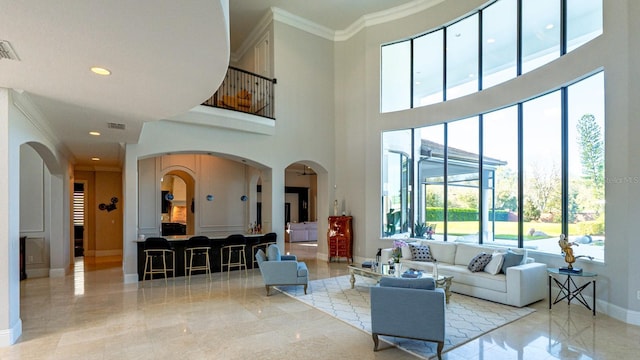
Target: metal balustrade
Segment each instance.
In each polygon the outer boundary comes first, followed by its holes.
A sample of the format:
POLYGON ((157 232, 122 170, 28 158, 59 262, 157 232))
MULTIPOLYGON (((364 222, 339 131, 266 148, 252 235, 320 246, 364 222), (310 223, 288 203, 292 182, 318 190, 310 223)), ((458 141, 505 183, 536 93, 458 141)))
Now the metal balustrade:
POLYGON ((275 120, 274 113, 274 84, 276 84, 276 79, 272 79, 230 66, 222 83, 214 95, 205 101, 202 105, 232 110, 269 118, 275 120))

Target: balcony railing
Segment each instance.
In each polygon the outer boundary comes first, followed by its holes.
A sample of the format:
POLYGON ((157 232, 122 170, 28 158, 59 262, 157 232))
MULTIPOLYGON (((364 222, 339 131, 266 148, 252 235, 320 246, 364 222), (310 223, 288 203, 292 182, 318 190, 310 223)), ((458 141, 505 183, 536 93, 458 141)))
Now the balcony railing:
POLYGON ((276 84, 276 79, 272 79, 230 66, 221 85, 214 95, 205 101, 202 105, 238 111, 268 118, 275 119, 274 114, 274 84, 276 84))

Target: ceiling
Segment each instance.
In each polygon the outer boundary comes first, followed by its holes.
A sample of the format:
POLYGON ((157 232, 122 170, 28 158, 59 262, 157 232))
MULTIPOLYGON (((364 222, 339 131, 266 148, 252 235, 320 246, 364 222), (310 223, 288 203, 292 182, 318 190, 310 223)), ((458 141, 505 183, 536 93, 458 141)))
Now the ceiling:
POLYGON ((0 87, 14 89, 23 95, 49 123, 52 130, 62 142, 62 151, 68 152, 78 168, 120 168, 124 154, 124 144, 137 142, 143 123, 169 117, 186 112, 212 95, 224 77, 231 53, 240 47, 254 26, 262 19, 272 6, 336 31, 343 30, 363 16, 408 3, 419 3, 425 0, 334 0, 312 1, 288 0, 229 0, 229 38, 224 14, 225 10, 219 1, 203 0, 178 1, 172 0, 55 0, 0 0, 0 40, 8 41, 19 60, 0 59, 0 87), (102 66, 112 71, 110 76, 94 75, 89 68, 93 66, 102 66), (124 124, 125 130, 109 128, 108 123, 124 124), (217 34, 206 36, 208 46, 203 46, 203 34, 217 34), (99 131, 101 136, 90 136, 89 131, 99 131), (99 157, 100 161, 92 161, 91 157, 99 157))

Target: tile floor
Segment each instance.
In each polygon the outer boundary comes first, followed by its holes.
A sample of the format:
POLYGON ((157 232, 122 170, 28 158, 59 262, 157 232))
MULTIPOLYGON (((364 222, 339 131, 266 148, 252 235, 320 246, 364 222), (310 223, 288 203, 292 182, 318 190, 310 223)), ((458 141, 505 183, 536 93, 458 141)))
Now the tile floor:
MULTIPOLYGON (((72 274, 63 278, 29 279, 21 283, 21 315, 24 333, 15 345, 0 349, 0 359, 291 359, 353 358, 358 359, 415 359, 399 349, 381 346, 384 350, 374 353, 371 336, 357 329, 276 291, 268 298, 258 270, 250 270, 248 277, 242 272, 233 272, 229 279, 216 272, 211 282, 203 275, 194 276, 190 284, 181 278, 170 280, 167 286, 163 280, 134 284, 123 284, 123 275, 118 261, 78 261, 72 274)), ((446 353, 444 359, 635 359, 640 351, 640 327, 626 324, 601 314, 592 317, 590 311, 578 305, 557 304, 550 313, 544 300, 531 306, 537 309, 535 313, 446 353)), ((286 248, 307 262, 313 279, 347 274, 346 264, 316 261, 314 244, 296 243, 286 248)))

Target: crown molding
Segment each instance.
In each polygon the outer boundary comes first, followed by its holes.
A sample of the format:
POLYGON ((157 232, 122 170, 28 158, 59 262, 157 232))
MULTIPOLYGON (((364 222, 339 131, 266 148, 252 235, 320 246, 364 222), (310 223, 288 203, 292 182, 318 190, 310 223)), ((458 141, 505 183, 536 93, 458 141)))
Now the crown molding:
POLYGON ((298 16, 276 7, 272 7, 273 19, 274 21, 278 21, 307 32, 329 40, 334 40, 335 36, 335 31, 331 29, 313 22, 304 18, 298 16))
POLYGON ((346 41, 363 29, 369 26, 373 26, 403 18, 425 10, 446 1, 444 0, 415 0, 408 3, 385 10, 374 13, 364 15, 344 30, 335 31, 306 19, 276 7, 271 7, 271 11, 266 13, 254 28, 238 50, 231 55, 230 59, 232 63, 239 61, 245 54, 253 44, 257 42, 266 29, 273 21, 277 21, 318 36, 333 41, 346 41))
POLYGON ((395 7, 374 13, 364 15, 344 30, 335 31, 334 41, 346 41, 363 29, 367 27, 376 25, 400 19, 414 14, 420 12, 444 2, 444 0, 414 0, 414 1, 395 7))

